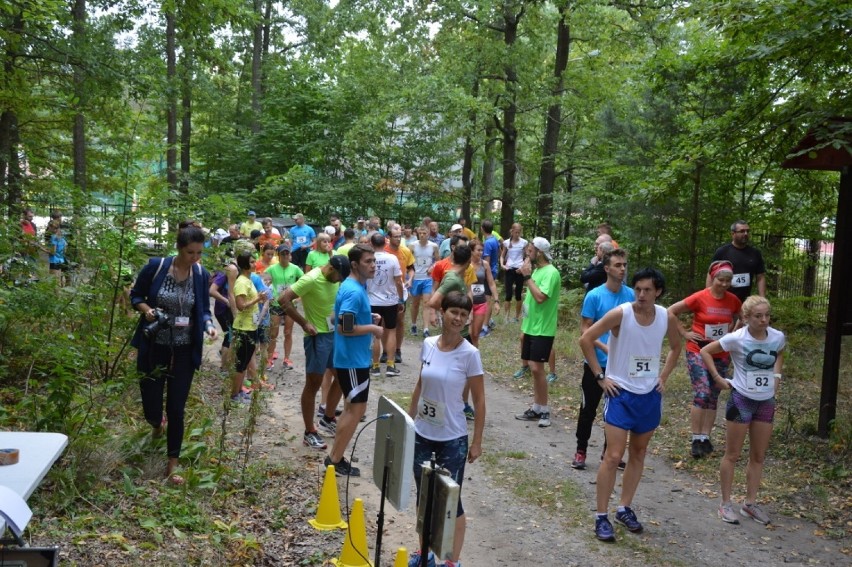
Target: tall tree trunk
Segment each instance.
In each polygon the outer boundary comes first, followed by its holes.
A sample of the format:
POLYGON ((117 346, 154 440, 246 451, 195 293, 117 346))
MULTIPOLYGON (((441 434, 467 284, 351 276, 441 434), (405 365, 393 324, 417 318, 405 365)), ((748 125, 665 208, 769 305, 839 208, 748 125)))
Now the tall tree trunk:
MULTIPOLYGON (((473 139, 476 130, 477 114, 475 110, 471 110, 468 114, 469 125, 468 125, 469 131, 465 138, 465 142, 462 171, 462 180, 463 190, 462 199, 461 216, 471 223, 471 205, 473 185, 472 173, 475 150, 473 139)), ((477 75, 474 80, 471 93, 475 100, 479 94, 479 79, 477 75)))
MULTIPOLYGON (((0 116, 0 188, 2 188, 9 217, 14 219, 20 213, 22 193, 21 181, 21 168, 19 147, 20 139, 17 112, 12 108, 5 108, 0 116)), ((8 90, 10 78, 14 76, 16 59, 20 53, 18 44, 20 43, 24 28, 23 11, 19 11, 14 17, 9 25, 3 64, 4 72, 3 76, 4 88, 8 90)))
POLYGON ((517 14, 512 10, 513 6, 508 3, 504 6, 504 43, 507 47, 508 59, 504 67, 506 92, 505 96, 501 129, 503 134, 503 184, 500 228, 501 234, 509 234, 511 225, 514 221, 514 202, 516 185, 517 165, 517 130, 515 125, 517 112, 517 89, 518 75, 511 56, 512 48, 517 38, 518 24, 524 12, 523 6, 517 14))
MULTIPOLYGON (((693 184, 689 241, 689 247, 690 253, 687 267, 686 282, 690 293, 695 292, 695 286, 697 266, 697 256, 695 252, 697 249, 698 231, 700 216, 700 199, 703 164, 699 161, 696 165, 693 175, 693 184)), ((703 281, 700 286, 703 288, 703 281)))
POLYGON ((166 153, 167 183, 172 191, 177 190, 177 87, 176 64, 176 45, 175 10, 174 6, 168 6, 166 13, 166 48, 167 70, 167 146, 166 153))
MULTIPOLYGON (((87 41, 86 34, 86 23, 87 17, 86 0, 74 0, 72 11, 72 29, 75 52, 78 61, 74 64, 73 79, 77 111, 74 116, 72 131, 73 161, 73 183, 80 193, 85 194, 87 187, 87 177, 85 119, 83 111, 86 105, 87 94, 84 82, 84 74, 82 66, 87 41)), ((79 214, 80 211, 75 210, 75 214, 79 214)))
POLYGON ((551 94, 554 99, 547 112, 540 175, 540 182, 537 215, 539 226, 537 234, 549 239, 552 235, 553 221, 553 195, 556 172, 556 156, 561 125, 561 99, 564 86, 564 79, 563 75, 567 65, 571 39, 570 30, 566 20, 566 14, 568 9, 567 1, 561 8, 561 16, 557 29, 557 43, 554 76, 555 80, 551 94))
POLYGON ((254 12, 257 19, 253 32, 253 46, 251 72, 252 95, 251 102, 252 117, 251 122, 251 130, 254 135, 260 133, 261 97, 262 79, 261 74, 262 70, 263 26, 263 20, 261 12, 262 0, 254 0, 254 12))
POLYGON ((570 234, 570 224, 572 209, 572 199, 571 199, 573 191, 573 169, 568 169, 564 176, 565 182, 566 204, 561 214, 563 215, 563 220, 560 239, 566 239, 570 234))
POLYGON ((495 148, 497 141, 495 133, 496 128, 490 117, 485 126, 485 136, 482 177, 482 188, 480 198, 480 218, 484 218, 486 214, 489 214, 494 194, 494 174, 496 169, 495 148))
POLYGON ((181 172, 180 181, 180 190, 187 194, 189 187, 191 156, 191 141, 192 119, 191 107, 192 95, 192 75, 193 71, 191 62, 192 56, 189 47, 185 45, 182 58, 181 88, 182 124, 181 122, 180 167, 181 172))

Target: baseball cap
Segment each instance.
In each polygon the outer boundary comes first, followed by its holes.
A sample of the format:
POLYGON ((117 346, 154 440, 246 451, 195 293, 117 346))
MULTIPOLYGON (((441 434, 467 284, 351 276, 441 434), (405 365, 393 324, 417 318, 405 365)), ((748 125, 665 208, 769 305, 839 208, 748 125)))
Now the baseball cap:
POLYGON ((277 251, 278 254, 285 253, 289 253, 291 252, 291 248, 286 244, 282 244, 278 246, 277 251))
POLYGON ((224 230, 224 229, 220 228, 216 230, 214 234, 213 239, 217 241, 221 241, 222 240, 230 234, 224 230))
POLYGON ((248 212, 248 216, 256 216, 256 212, 253 210, 249 210, 248 212))
POLYGON ((365 222, 365 217, 361 216, 360 215, 357 219, 357 222, 365 222))
POLYGON ((457 230, 459 231, 463 230, 463 227, 459 224, 455 224, 451 226, 450 232, 452 232, 457 230))
POLYGON ((330 259, 329 263, 341 276, 342 279, 346 279, 350 274, 351 269, 351 265, 349 259, 341 255, 335 255, 330 259))
POLYGON ((336 229, 333 226, 329 225, 324 228, 324 232, 329 235, 333 237, 336 233, 336 229))
POLYGON ((535 237, 533 240, 533 246, 537 249, 544 254, 548 261, 552 261, 551 246, 548 240, 542 237, 535 237))

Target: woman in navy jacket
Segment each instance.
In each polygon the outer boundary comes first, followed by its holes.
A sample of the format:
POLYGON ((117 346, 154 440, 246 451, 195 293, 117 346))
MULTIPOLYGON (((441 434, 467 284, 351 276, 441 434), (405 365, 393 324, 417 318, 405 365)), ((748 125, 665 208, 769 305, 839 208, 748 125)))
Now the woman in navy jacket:
POLYGON ((168 418, 167 441, 168 462, 166 476, 173 484, 183 484, 183 478, 176 474, 184 431, 184 412, 195 370, 200 368, 204 333, 214 339, 217 333, 212 321, 209 302, 209 273, 197 263, 201 257, 205 239, 203 232, 195 226, 181 229, 177 237, 177 257, 153 258, 140 272, 131 290, 131 304, 143 314, 130 344, 138 349, 137 368, 144 376, 139 380, 145 419, 152 427, 154 436, 161 436, 166 429, 163 414, 163 398, 166 391, 166 414, 168 418), (152 323, 159 320, 160 324, 152 327, 152 323))

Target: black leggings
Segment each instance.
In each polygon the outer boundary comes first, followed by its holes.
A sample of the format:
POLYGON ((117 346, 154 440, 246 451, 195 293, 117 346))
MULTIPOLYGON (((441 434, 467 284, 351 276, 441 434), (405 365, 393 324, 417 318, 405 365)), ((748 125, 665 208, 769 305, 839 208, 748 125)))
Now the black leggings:
POLYGON ((166 414, 168 419, 167 436, 167 456, 175 458, 179 457, 184 433, 184 413, 194 374, 193 346, 173 347, 151 344, 149 350, 150 366, 153 370, 140 379, 140 389, 145 419, 153 428, 162 426, 164 392, 166 396, 166 414))
POLYGON ((582 380, 582 398, 580 411, 578 417, 576 433, 578 451, 586 451, 600 402, 603 395, 603 390, 588 364, 584 361, 584 370, 582 380))
POLYGON ((236 349, 235 353, 236 367, 236 372, 245 372, 254 354, 256 346, 258 342, 258 330, 250 331, 233 329, 233 344, 236 349))
POLYGON ((232 326, 234 319, 233 314, 229 307, 221 315, 216 313, 216 318, 222 328, 223 336, 222 348, 230 348, 232 340, 232 335, 233 333, 232 326))
POLYGON ((523 275, 515 268, 510 268, 505 271, 504 288, 505 286, 505 301, 509 303, 512 299, 514 286, 514 297, 516 301, 521 301, 522 293, 524 285, 523 282, 523 275))

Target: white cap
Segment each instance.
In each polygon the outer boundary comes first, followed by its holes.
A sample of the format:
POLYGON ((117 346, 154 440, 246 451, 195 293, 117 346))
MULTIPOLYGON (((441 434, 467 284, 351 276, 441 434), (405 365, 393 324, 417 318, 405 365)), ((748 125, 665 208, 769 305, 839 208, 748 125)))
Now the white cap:
POLYGON ((215 232, 213 236, 213 239, 217 241, 221 241, 222 240, 229 235, 228 231, 225 230, 221 228, 220 228, 215 231, 215 232))
POLYGON ((462 231, 463 229, 462 225, 458 224, 453 224, 450 230, 450 232, 457 231, 462 231))
POLYGON ((332 226, 329 225, 324 228, 324 232, 330 236, 334 236, 336 233, 336 229, 332 226))
POLYGON ((548 240, 542 237, 535 237, 533 240, 533 246, 537 249, 544 254, 548 261, 552 261, 551 246, 548 240))

